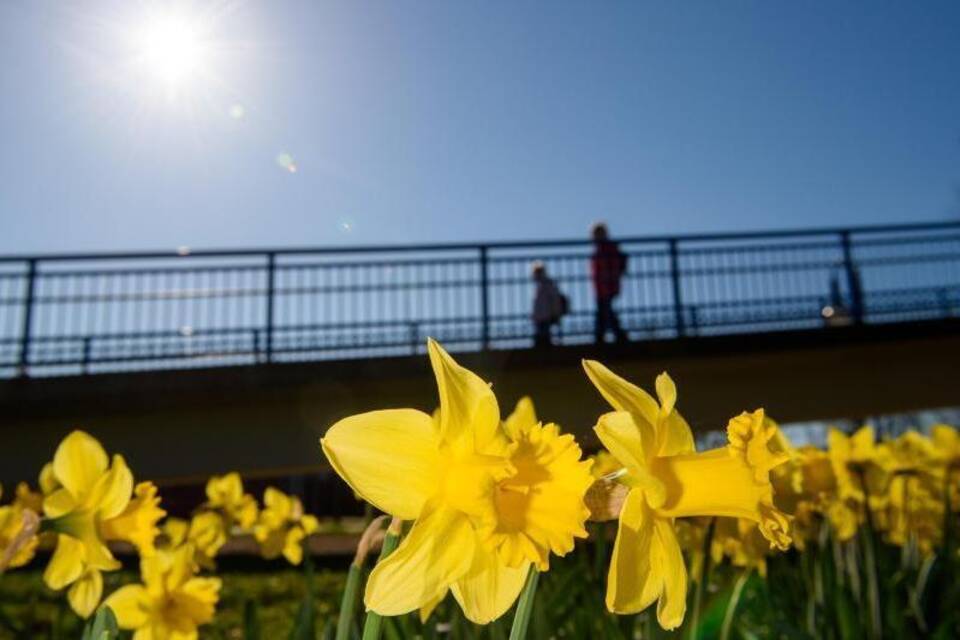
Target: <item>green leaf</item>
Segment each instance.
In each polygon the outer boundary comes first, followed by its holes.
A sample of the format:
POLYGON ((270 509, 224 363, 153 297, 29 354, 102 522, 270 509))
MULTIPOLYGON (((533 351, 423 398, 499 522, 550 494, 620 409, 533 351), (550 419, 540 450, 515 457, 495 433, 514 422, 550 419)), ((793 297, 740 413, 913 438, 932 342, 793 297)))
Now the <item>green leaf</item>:
POLYGON ((93 620, 87 624, 81 640, 115 640, 119 635, 119 630, 116 618, 114 614, 110 608, 104 605, 98 609, 93 620))
POLYGON ((315 598, 313 565, 310 556, 306 554, 304 565, 305 584, 306 588, 303 600, 298 610, 294 626, 289 635, 289 640, 316 640, 316 619, 315 598))
POLYGON ((259 610, 257 604, 252 600, 246 600, 244 607, 244 640, 261 640, 261 629, 259 617, 259 610))

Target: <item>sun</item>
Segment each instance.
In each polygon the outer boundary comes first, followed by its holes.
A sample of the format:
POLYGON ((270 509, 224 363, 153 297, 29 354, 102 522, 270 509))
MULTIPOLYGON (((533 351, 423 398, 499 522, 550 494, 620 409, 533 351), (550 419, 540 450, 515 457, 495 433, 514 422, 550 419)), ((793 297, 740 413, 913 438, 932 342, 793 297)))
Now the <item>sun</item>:
POLYGON ((132 33, 131 41, 136 53, 138 68, 158 82, 169 95, 177 94, 206 73, 209 60, 210 45, 202 22, 198 16, 185 11, 153 13, 144 17, 142 22, 132 33))

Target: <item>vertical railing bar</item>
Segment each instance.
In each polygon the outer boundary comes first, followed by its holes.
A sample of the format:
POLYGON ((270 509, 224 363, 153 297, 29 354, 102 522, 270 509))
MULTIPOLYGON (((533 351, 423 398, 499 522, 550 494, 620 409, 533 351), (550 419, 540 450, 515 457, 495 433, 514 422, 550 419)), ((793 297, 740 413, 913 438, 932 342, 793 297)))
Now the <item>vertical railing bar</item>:
POLYGON ((485 351, 489 349, 489 338, 490 334, 489 319, 489 285, 488 262, 488 249, 487 245, 481 245, 478 247, 479 253, 480 273, 481 333, 481 348, 485 351))
POLYGON ((682 337, 685 333, 685 326, 679 267, 679 251, 677 238, 671 238, 668 242, 669 246, 670 262, 670 268, 672 287, 675 318, 675 327, 678 337, 682 337))
POLYGON ((20 351, 18 361, 18 371, 21 376, 27 376, 29 373, 29 355, 35 288, 35 283, 37 268, 37 259, 27 259, 26 286, 26 290, 24 300, 24 309, 22 318, 20 351))
POLYGON ((850 230, 844 230, 840 232, 840 238, 844 268, 846 274, 850 298, 851 314, 854 324, 861 324, 863 319, 862 294, 861 282, 854 263, 851 244, 850 230))
POLYGON ((265 361, 269 364, 272 360, 273 344, 275 281, 275 274, 276 252, 270 252, 266 254, 267 261, 266 268, 267 281, 266 296, 265 341, 265 361))

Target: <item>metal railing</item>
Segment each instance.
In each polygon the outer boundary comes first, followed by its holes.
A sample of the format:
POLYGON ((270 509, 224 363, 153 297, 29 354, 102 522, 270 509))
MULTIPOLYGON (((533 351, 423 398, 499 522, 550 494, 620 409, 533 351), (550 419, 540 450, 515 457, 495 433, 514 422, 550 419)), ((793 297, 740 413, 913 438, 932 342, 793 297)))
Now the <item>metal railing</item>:
MULTIPOLYGON (((521 348, 532 344, 530 262, 540 259, 570 301, 570 312, 554 330, 557 344, 577 344, 594 340, 594 302, 589 267, 592 245, 586 240, 341 248, 11 256, 0 257, 0 376, 77 374, 111 371, 214 366, 321 359, 379 357, 423 352, 425 338, 431 335, 455 350, 521 348)), ((848 322, 885 323, 954 316, 960 313, 960 222, 895 226, 617 239, 628 261, 616 307, 631 340, 647 340, 727 333, 820 328, 848 322)))

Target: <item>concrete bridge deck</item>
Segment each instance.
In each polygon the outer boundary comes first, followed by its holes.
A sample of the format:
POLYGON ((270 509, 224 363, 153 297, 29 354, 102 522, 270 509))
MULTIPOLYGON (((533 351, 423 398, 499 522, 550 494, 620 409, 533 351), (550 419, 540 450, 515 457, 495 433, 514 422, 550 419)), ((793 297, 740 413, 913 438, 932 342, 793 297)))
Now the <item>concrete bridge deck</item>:
MULTIPOLYGON (((252 477, 312 474, 325 466, 317 441, 328 426, 343 416, 372 409, 410 406, 430 411, 436 404, 436 392, 426 356, 389 358, 48 378, 17 378, 0 381, 0 482, 34 481, 42 464, 49 459, 58 441, 71 429, 81 427, 99 437, 109 451, 124 453, 137 476, 170 485, 198 482, 209 474, 237 469, 252 477)), ((679 387, 679 407, 696 431, 722 428, 732 414, 762 406, 780 422, 865 416, 960 405, 960 319, 884 325, 867 325, 815 330, 689 338, 606 347, 566 346, 542 352, 524 349, 457 354, 459 361, 493 383, 504 413, 524 394, 532 395, 542 419, 556 421, 579 436, 587 449, 597 445, 590 429, 598 415, 608 409, 580 369, 581 358, 597 358, 648 389, 659 371, 668 370, 679 387)))

